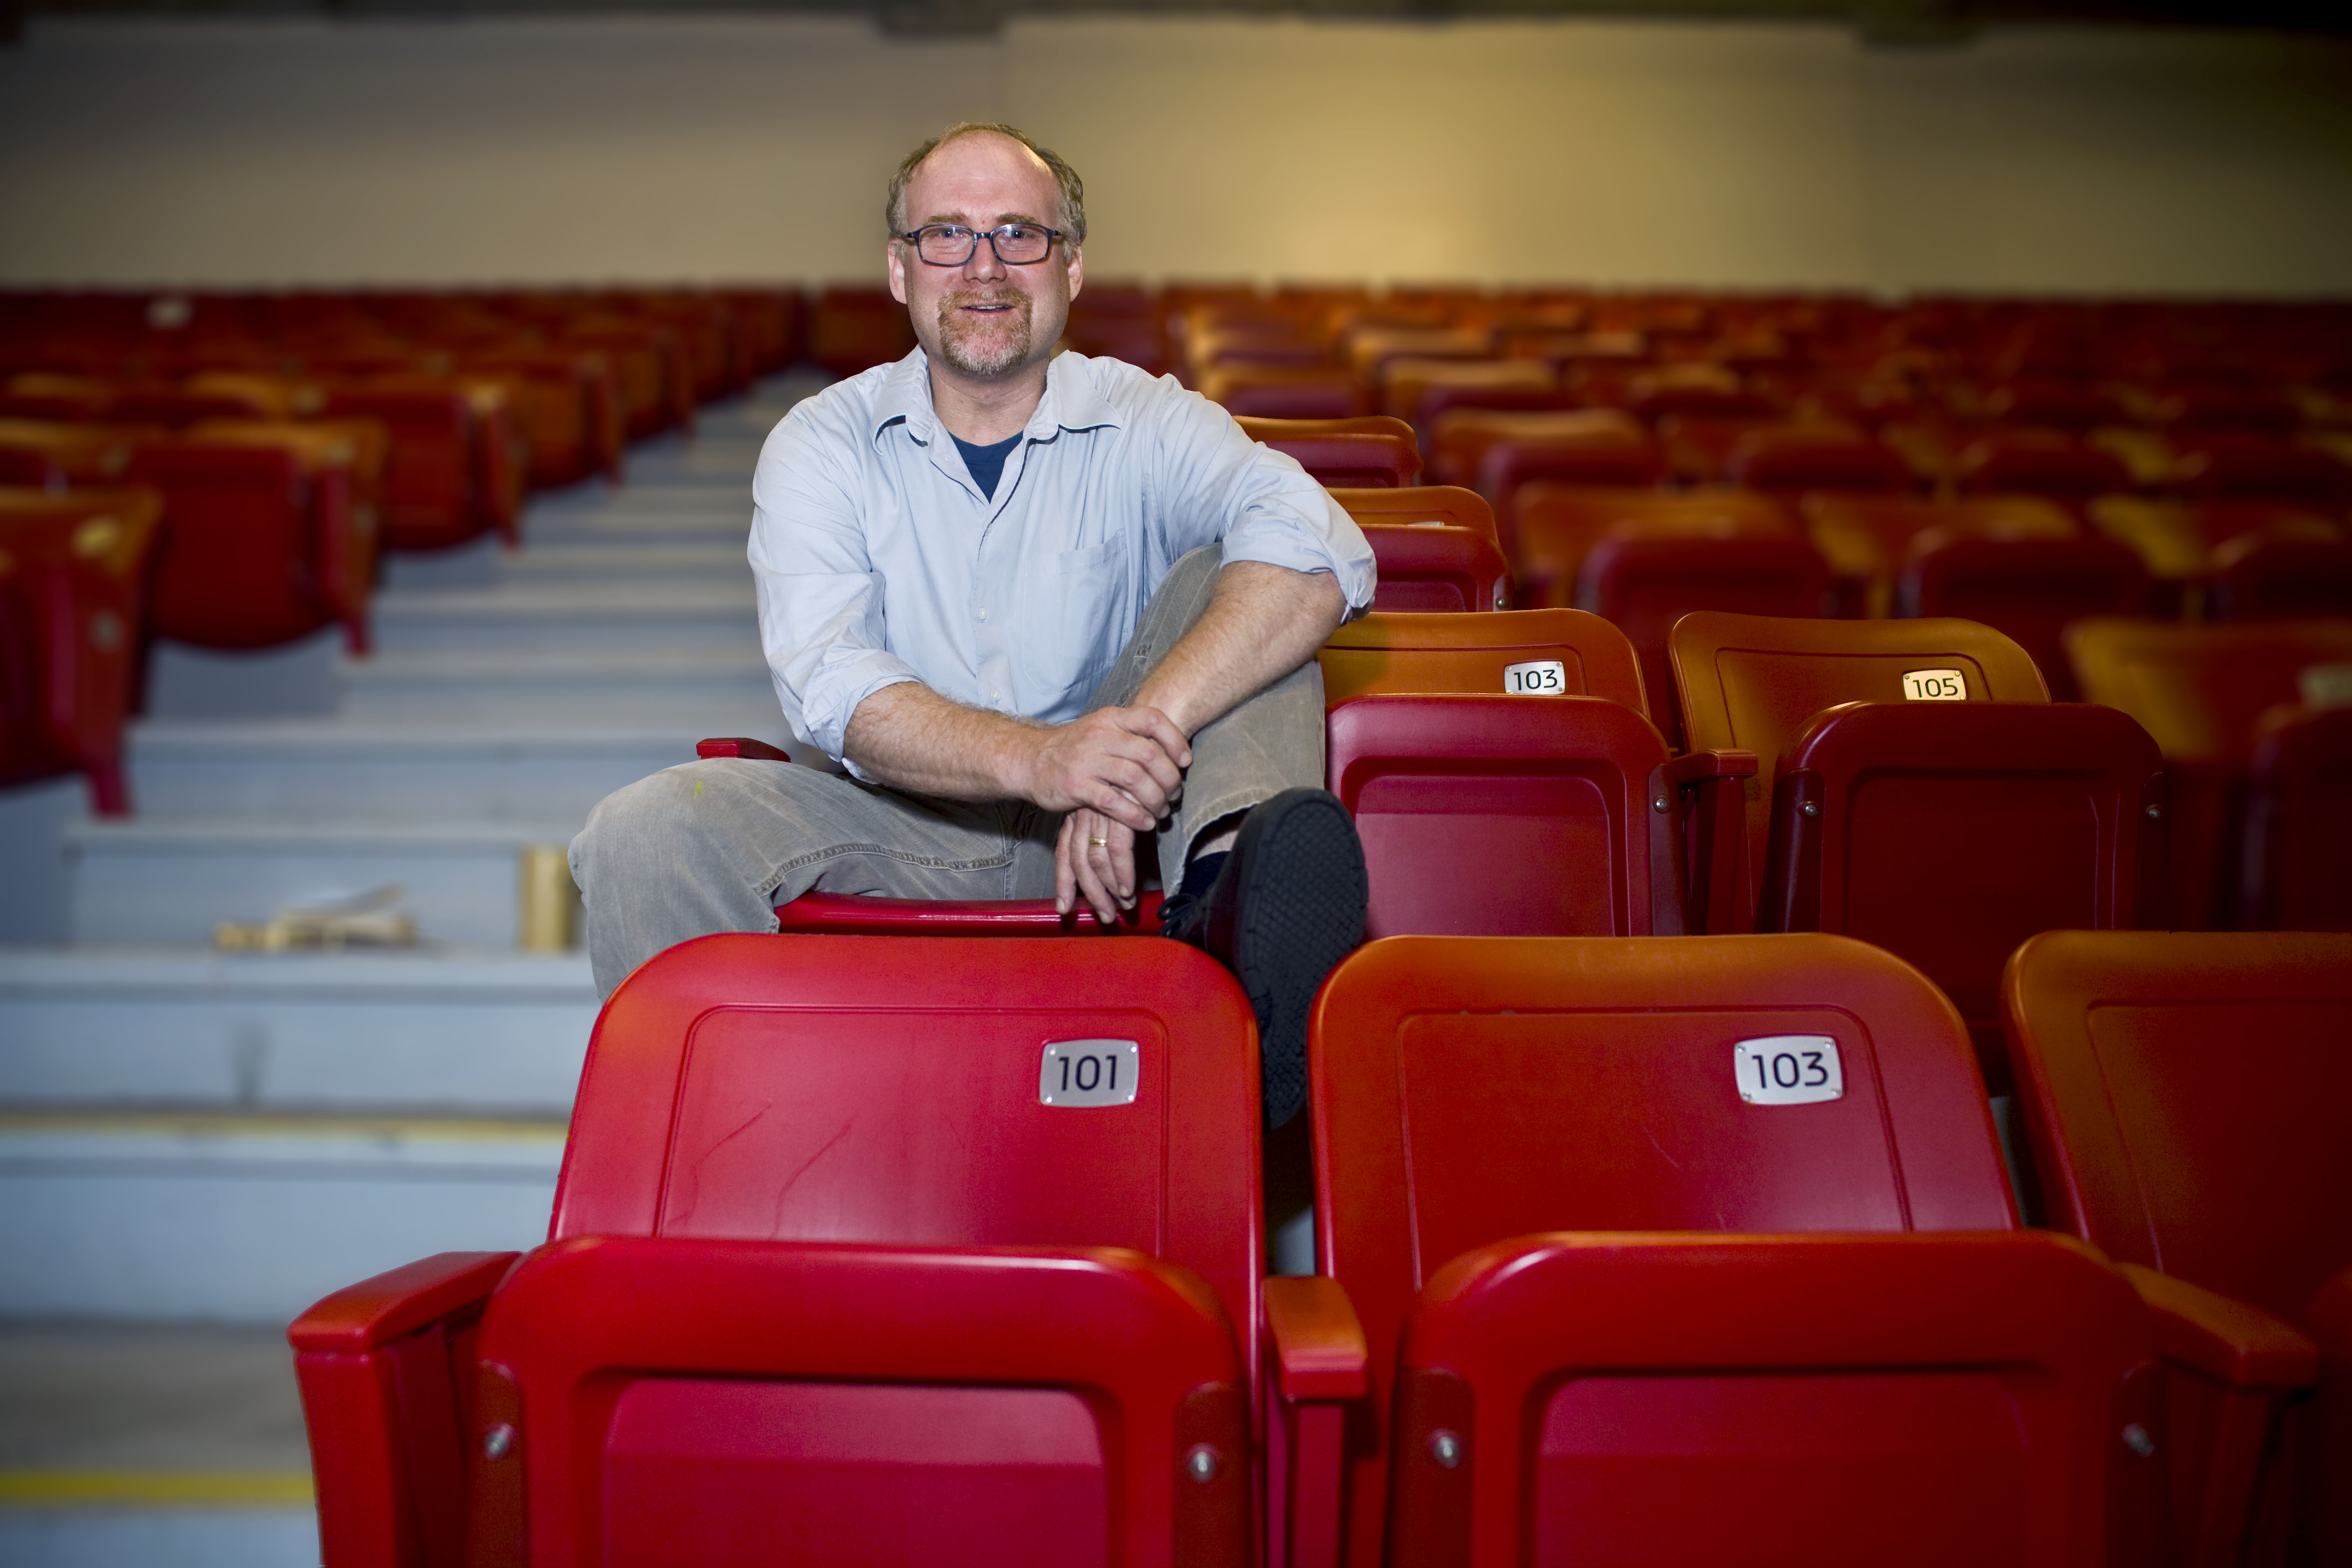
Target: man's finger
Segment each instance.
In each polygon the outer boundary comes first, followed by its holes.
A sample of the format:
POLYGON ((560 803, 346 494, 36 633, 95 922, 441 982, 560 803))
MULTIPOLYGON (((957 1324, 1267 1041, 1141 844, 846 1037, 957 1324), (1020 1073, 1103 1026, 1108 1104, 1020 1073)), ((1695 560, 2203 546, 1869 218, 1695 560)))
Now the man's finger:
POLYGON ((1122 727, 1133 733, 1148 736, 1156 741, 1179 768, 1189 768, 1192 760, 1188 739, 1175 723, 1156 708, 1137 707, 1116 710, 1122 727))
POLYGON ((1117 902, 1104 885, 1093 857, 1097 852, 1089 843, 1076 858, 1078 888, 1097 917, 1107 927, 1115 924, 1117 920, 1117 902))
POLYGON ((1087 780, 1085 784, 1081 797, 1085 805, 1099 815, 1138 832, 1148 831, 1156 824, 1157 816, 1116 787, 1101 780, 1087 780))
POLYGON ((1057 838, 1055 857, 1055 900, 1057 914, 1067 914, 1073 907, 1076 889, 1076 872, 1072 847, 1076 836, 1077 816, 1074 814, 1064 818, 1057 838))

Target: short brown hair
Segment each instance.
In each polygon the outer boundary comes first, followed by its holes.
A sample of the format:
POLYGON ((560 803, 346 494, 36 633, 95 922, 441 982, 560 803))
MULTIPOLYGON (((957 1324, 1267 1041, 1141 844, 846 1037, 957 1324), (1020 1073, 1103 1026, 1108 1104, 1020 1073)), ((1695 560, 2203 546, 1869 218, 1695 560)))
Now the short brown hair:
POLYGON ((904 210, 905 192, 916 169, 936 150, 950 142, 969 135, 985 132, 999 134, 1017 142, 1041 160, 1054 175, 1059 190, 1059 209, 1055 221, 1068 246, 1082 245, 1087 234, 1083 182, 1073 168, 1059 156, 1012 125, 992 122, 961 122, 922 143, 903 160, 888 184, 885 218, 893 239, 908 232, 908 216, 904 210))

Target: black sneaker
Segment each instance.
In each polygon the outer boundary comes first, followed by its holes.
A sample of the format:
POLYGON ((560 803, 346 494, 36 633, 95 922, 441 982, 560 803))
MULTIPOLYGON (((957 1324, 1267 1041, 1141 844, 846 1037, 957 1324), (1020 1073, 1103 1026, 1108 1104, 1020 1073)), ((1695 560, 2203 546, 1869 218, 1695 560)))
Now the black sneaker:
POLYGON ((1309 1008, 1325 977, 1361 940, 1369 900, 1364 856, 1351 820, 1337 797, 1322 790, 1297 787, 1255 805, 1244 819, 1234 844, 1204 897, 1176 899, 1173 915, 1163 906, 1162 933, 1202 947, 1234 972, 1253 1006, 1260 1028, 1265 1119, 1268 1129, 1282 1126, 1298 1112, 1306 1098, 1305 1041, 1309 1008))

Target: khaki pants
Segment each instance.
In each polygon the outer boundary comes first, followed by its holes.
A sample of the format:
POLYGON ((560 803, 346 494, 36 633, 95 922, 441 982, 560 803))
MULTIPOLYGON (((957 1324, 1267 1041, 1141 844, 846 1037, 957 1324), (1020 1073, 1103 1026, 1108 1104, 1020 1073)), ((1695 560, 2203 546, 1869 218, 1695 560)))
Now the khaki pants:
MULTIPOLYGON (((570 865, 584 897, 588 944, 599 995, 607 995, 644 960, 684 940, 720 931, 775 932, 774 906, 807 891, 934 900, 1002 900, 1051 897, 1059 816, 1021 801, 971 803, 912 795, 791 763, 719 758, 661 771, 604 799, 570 847, 570 865)), ((1178 887, 1192 844, 1203 829, 1288 787, 1323 785, 1323 684, 1313 659, 1192 736, 1193 757, 1179 806, 1156 837, 1162 885, 1178 887)), ((1180 558, 1147 607, 1135 635, 1091 698, 1089 707, 1122 706, 1208 605, 1223 560, 1213 545, 1180 558)))

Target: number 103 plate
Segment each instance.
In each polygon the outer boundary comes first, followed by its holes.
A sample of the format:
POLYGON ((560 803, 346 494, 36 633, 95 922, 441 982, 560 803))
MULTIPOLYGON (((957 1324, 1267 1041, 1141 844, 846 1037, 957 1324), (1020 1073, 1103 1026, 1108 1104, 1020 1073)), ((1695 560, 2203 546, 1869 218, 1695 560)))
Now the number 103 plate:
POLYGON ((1750 1104, 1770 1106, 1800 1105, 1838 1100, 1843 1093, 1842 1066, 1835 1040, 1825 1036, 1794 1035, 1753 1038, 1736 1042, 1733 1047, 1736 1084, 1741 1099, 1750 1104))

